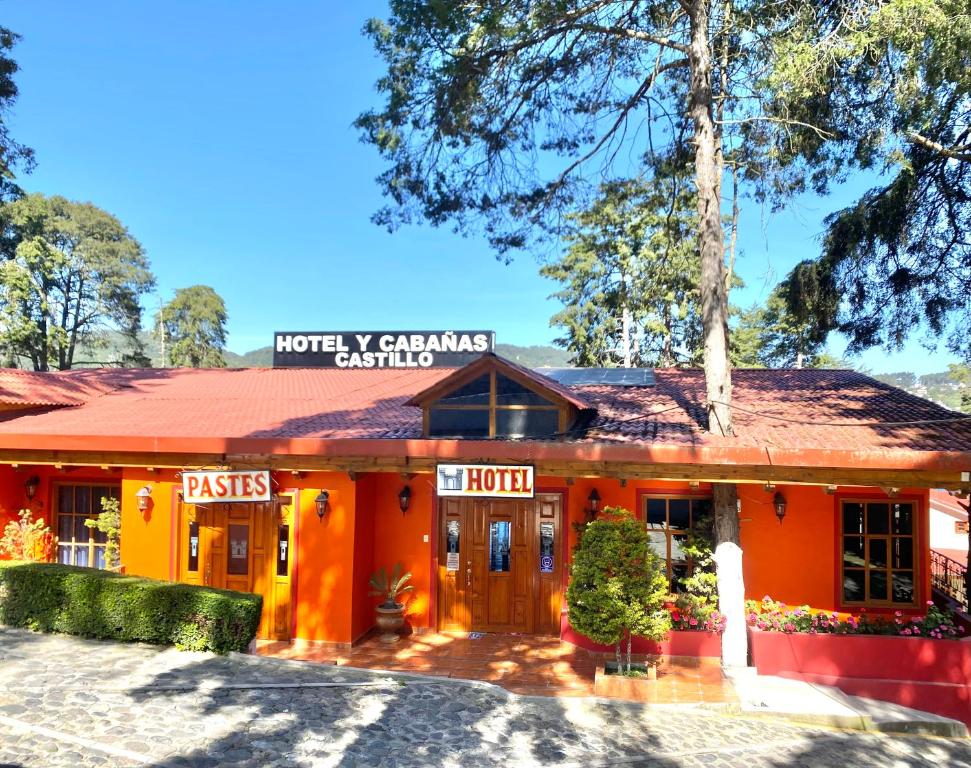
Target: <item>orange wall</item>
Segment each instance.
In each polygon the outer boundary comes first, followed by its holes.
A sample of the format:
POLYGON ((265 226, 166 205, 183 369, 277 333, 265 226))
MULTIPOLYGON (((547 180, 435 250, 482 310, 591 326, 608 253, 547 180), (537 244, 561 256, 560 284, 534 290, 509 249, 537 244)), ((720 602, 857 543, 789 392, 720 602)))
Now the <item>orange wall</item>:
MULTIPOLYGON (((407 482, 398 474, 387 473, 375 475, 377 489, 374 511, 373 570, 384 567, 388 571, 400 562, 404 570, 412 574, 411 584, 416 588, 407 595, 407 621, 414 628, 433 627, 434 621, 430 614, 432 579, 432 566, 431 557, 436 515, 433 503, 434 491, 434 475, 420 473, 407 482), (401 514, 398 495, 406 483, 411 488, 412 494, 408 513, 401 514)), ((369 609, 373 607, 379 600, 373 597, 369 602, 369 609)))
POLYGON ((181 485, 173 470, 160 470, 154 473, 142 468, 127 468, 123 470, 121 491, 122 511, 121 560, 127 574, 160 579, 175 578, 174 561, 175 532, 173 528, 173 518, 176 512, 177 492, 181 485), (143 512, 138 510, 136 492, 145 486, 152 490, 149 508, 143 512))
POLYGON ((351 636, 354 641, 364 635, 374 624, 373 600, 369 595, 370 587, 369 580, 375 569, 373 562, 375 511, 377 492, 377 475, 361 475, 356 480, 356 503, 353 569, 352 623, 351 636))
POLYGON ((345 473, 308 473, 302 478, 289 478, 284 484, 289 489, 296 489, 294 514, 297 518, 296 565, 295 638, 348 644, 353 641, 352 612, 354 585, 353 572, 356 496, 355 482, 345 473), (322 488, 329 491, 329 510, 321 521, 317 517, 314 499, 322 488))

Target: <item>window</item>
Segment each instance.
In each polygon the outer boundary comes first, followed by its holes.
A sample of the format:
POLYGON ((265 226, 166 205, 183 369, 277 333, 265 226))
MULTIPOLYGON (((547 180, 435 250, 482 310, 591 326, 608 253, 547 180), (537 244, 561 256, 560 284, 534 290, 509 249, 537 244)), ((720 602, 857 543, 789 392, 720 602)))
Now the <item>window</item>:
POLYGON ((88 484, 76 484, 74 485, 57 485, 55 496, 57 519, 57 534, 59 542, 58 555, 58 562, 66 564, 104 569, 106 565, 105 554, 106 534, 85 526, 84 521, 96 518, 101 511, 101 498, 120 498, 120 490, 118 486, 111 486, 88 484))
POLYGON ((704 517, 710 517, 711 500, 706 498, 650 496, 646 498, 645 519, 652 547, 666 565, 666 574, 673 591, 679 591, 682 580, 690 575, 693 565, 683 552, 681 546, 685 540, 689 531, 704 517))
POLYGON ((430 437, 499 438, 534 438, 553 437, 560 431, 561 415, 564 409, 528 387, 499 372, 491 372, 474 379, 440 398, 428 406, 427 431, 430 437))
POLYGON ((845 500, 841 502, 842 598, 844 604, 863 604, 897 606, 915 606, 917 601, 915 570, 915 524, 916 508, 914 502, 899 502, 884 500, 845 500))

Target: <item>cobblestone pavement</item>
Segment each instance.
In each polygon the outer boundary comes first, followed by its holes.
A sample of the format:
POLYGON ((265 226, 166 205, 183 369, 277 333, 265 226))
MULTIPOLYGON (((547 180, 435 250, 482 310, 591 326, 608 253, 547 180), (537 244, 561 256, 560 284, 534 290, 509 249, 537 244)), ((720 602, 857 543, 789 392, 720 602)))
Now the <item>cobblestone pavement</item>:
POLYGON ((583 698, 523 698, 486 684, 380 674, 363 670, 237 655, 220 656, 29 633, 0 627, 0 765, 53 768, 83 766, 284 766, 381 767, 558 766, 562 768, 673 768, 677 766, 841 766, 971 766, 971 742, 912 737, 894 737, 804 727, 698 709, 661 709, 583 698))

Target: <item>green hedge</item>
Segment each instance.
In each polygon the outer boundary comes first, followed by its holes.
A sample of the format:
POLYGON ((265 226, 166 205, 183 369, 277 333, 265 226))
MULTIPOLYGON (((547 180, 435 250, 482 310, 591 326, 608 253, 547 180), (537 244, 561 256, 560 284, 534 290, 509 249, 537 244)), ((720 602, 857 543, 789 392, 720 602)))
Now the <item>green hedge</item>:
POLYGON ((66 565, 16 562, 0 562, 0 624, 88 637, 176 646, 185 650, 245 651, 257 632, 263 599, 257 595, 161 581, 66 565))

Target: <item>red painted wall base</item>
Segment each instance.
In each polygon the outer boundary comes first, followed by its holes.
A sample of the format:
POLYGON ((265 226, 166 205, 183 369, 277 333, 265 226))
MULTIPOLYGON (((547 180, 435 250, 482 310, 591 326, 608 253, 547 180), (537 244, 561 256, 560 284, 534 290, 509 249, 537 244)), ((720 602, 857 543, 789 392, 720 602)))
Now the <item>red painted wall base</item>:
POLYGON ((849 694, 879 699, 953 718, 971 726, 971 643, 967 640, 934 640, 922 638, 859 635, 855 636, 788 634, 749 629, 752 662, 760 674, 775 675, 835 686, 849 694))
MULTIPOLYGON (((639 655, 677 656, 707 658, 721 658, 721 636, 715 633, 699 631, 679 631, 669 633, 668 639, 659 643, 642 637, 635 637, 632 641, 632 652, 639 655)), ((596 643, 570 626, 567 614, 561 616, 561 640, 591 651, 607 653, 614 653, 614 647, 596 643)))

